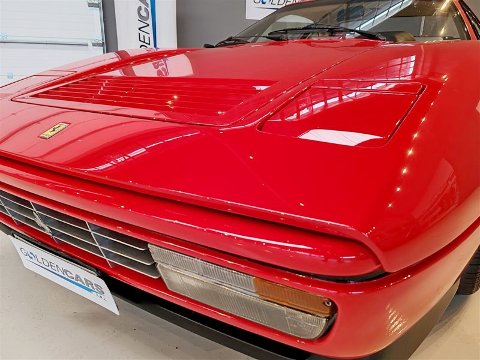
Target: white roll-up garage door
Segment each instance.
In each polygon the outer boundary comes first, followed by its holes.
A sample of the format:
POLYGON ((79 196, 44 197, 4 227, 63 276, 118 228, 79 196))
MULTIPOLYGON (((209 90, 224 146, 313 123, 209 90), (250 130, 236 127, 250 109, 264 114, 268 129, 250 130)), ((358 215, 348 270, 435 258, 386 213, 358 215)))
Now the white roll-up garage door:
POLYGON ((104 38, 100 0, 0 0, 0 85, 17 80, 23 77, 67 63, 101 54, 104 52, 104 38))

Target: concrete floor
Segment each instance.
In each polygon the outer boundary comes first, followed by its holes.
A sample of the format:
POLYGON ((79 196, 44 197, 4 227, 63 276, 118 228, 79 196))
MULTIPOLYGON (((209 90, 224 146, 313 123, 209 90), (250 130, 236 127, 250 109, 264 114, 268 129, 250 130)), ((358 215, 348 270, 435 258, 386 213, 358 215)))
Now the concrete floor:
MULTIPOLYGON (((23 268, 20 260, 13 246, 5 236, 0 236, 0 359, 207 359, 216 359, 247 360, 249 357, 224 347, 155 317, 126 303, 118 301, 120 313, 119 317, 75 294, 23 268)), ((457 296, 449 307, 443 318, 411 359, 480 359, 480 292, 472 297, 457 296)))

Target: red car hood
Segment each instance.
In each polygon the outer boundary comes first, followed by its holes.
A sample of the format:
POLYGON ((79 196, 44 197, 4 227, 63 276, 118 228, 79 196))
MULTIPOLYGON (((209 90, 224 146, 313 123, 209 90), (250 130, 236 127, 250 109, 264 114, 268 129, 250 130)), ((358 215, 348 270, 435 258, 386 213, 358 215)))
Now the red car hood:
POLYGON ((239 121, 289 89, 339 63, 378 45, 375 41, 355 41, 348 46, 337 40, 319 43, 279 42, 245 46, 198 50, 184 50, 168 52, 151 52, 138 56, 131 56, 125 52, 116 53, 121 60, 70 78, 46 89, 28 95, 28 100, 35 103, 111 114, 132 116, 178 123, 219 126, 227 126, 239 121), (258 62, 251 61, 258 58, 258 62))
MULTIPOLYGON (((5 156, 96 181, 157 196, 169 198, 357 239, 376 250, 382 248, 388 253, 390 235, 407 239, 415 235, 415 220, 410 225, 412 198, 425 198, 424 188, 404 175, 411 170, 407 153, 412 146, 412 135, 417 132, 429 106, 422 106, 411 111, 399 129, 399 118, 384 133, 385 141, 379 146, 348 146, 333 142, 310 140, 260 131, 257 124, 315 82, 342 79, 366 81, 381 84, 376 94, 389 93, 381 86, 390 82, 405 84, 421 83, 436 93, 442 85, 439 81, 449 71, 441 64, 424 66, 429 58, 437 56, 441 46, 389 44, 365 40, 284 42, 214 49, 168 52, 148 52, 133 56, 120 52, 103 59, 100 67, 83 63, 78 73, 3 102, 0 123, 0 152, 5 156), (69 127, 47 141, 38 136, 62 121, 69 127), (409 184, 411 193, 405 198, 398 195, 409 184), (134 99, 121 93, 134 88, 134 99), (159 99, 144 99, 154 92, 159 99)), ((337 120, 342 124, 350 124, 347 120, 358 116, 362 121, 362 132, 374 133, 379 129, 374 117, 390 110, 381 104, 383 97, 373 98, 378 102, 370 102, 358 113, 349 112, 337 120)), ((431 170, 431 158, 417 158, 415 166, 431 170)), ((450 173, 447 164, 439 175, 438 186, 442 187, 450 173)), ((421 218, 430 208, 426 205, 414 215, 421 218)), ((422 95, 429 104, 435 97, 427 91, 422 95)), ((395 102, 388 101, 387 106, 396 108, 395 102)), ((401 104, 403 115, 409 111, 401 104)))

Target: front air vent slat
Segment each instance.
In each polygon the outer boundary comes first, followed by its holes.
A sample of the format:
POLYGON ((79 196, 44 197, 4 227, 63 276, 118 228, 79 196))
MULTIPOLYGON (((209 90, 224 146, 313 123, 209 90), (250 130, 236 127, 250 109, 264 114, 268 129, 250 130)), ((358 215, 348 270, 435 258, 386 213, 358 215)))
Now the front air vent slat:
POLYGON ((79 241, 98 247, 94 241, 87 238, 88 239, 83 239, 73 236, 70 235, 64 232, 54 228, 50 227, 50 229, 52 236, 61 240, 62 241, 70 243, 76 243, 79 241))
POLYGON ((56 241, 61 244, 68 244, 100 257, 107 261, 110 266, 121 266, 155 279, 160 276, 146 242, 132 237, 82 220, 64 213, 27 200, 0 190, 0 212, 10 216, 16 223, 26 225, 50 235, 56 241))
POLYGON ((138 240, 132 237, 95 225, 96 224, 89 223, 89 227, 94 234, 102 236, 129 246, 141 250, 148 250, 148 245, 146 242, 138 240))
POLYGON ((63 223, 54 221, 50 219, 45 221, 44 217, 41 216, 43 222, 51 229, 57 231, 55 232, 60 232, 66 236, 75 238, 82 241, 87 242, 91 244, 96 245, 96 243, 91 234, 87 232, 77 228, 69 226, 63 223))
POLYGON ((134 248, 127 246, 104 237, 98 235, 94 235, 97 242, 99 246, 103 249, 108 250, 117 254, 139 262, 148 265, 154 264, 154 261, 148 250, 138 250, 134 248))
MULTIPOLYGON (((0 199, 4 206, 8 208, 17 209, 23 208, 24 209, 32 209, 32 207, 31 206, 27 206, 23 204, 16 201, 11 200, 0 195, 0 199)), ((20 209, 19 212, 21 211, 20 209)))
POLYGON ((122 256, 110 251, 104 249, 103 252, 108 260, 119 265, 121 265, 133 270, 139 271, 151 277, 155 278, 159 278, 160 276, 155 264, 150 265, 140 264, 137 262, 122 256))
POLYGON ((23 199, 12 194, 10 194, 2 190, 0 190, 0 195, 2 198, 18 204, 23 206, 27 208, 31 208, 32 207, 31 203, 27 200, 23 199))
POLYGON ((43 213, 38 212, 37 214, 44 224, 51 228, 62 232, 76 238, 90 243, 95 244, 92 234, 87 230, 69 224, 65 222, 49 216, 47 216, 43 213))
POLYGON ((111 244, 108 246, 103 246, 101 247, 103 251, 106 251, 123 257, 140 263, 146 265, 151 265, 155 264, 155 262, 151 256, 149 251, 139 252, 134 252, 130 250, 129 252, 123 252, 119 250, 116 246, 110 246, 111 244))
POLYGON ((16 212, 12 210, 7 210, 9 214, 13 219, 15 221, 34 228, 38 230, 44 231, 35 221, 16 212))
POLYGON ((23 215, 23 216, 35 221, 35 217, 33 212, 34 211, 23 206, 13 202, 7 200, 2 198, 2 202, 4 205, 7 211, 14 211, 19 214, 23 215))
POLYGON ((65 241, 64 239, 54 236, 54 240, 55 239, 60 242, 66 243, 73 246, 81 249, 98 256, 103 257, 103 255, 101 251, 98 247, 74 238, 70 238, 69 241, 65 241))
POLYGON ((34 207, 37 213, 40 213, 51 218, 53 218, 64 223, 78 227, 85 230, 88 230, 88 226, 87 226, 86 222, 65 214, 48 208, 37 204, 33 204, 34 207))

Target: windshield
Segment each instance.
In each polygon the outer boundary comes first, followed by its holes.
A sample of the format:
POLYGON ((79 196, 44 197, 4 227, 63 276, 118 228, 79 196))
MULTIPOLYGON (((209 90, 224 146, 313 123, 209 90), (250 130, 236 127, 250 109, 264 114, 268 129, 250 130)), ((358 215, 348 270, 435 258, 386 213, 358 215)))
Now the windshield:
MULTIPOLYGON (((413 41, 432 41, 462 39, 469 39, 463 20, 452 0, 318 0, 285 7, 279 10, 256 23, 237 36, 252 42, 268 41, 269 34, 288 29, 310 28, 322 25, 346 28, 384 34, 399 32, 408 33, 408 37, 413 41)), ((313 38, 335 35, 331 32, 325 32, 317 31, 307 32, 289 31, 287 39, 296 39, 313 38)), ((350 37, 359 36, 359 33, 342 34, 350 37)))

